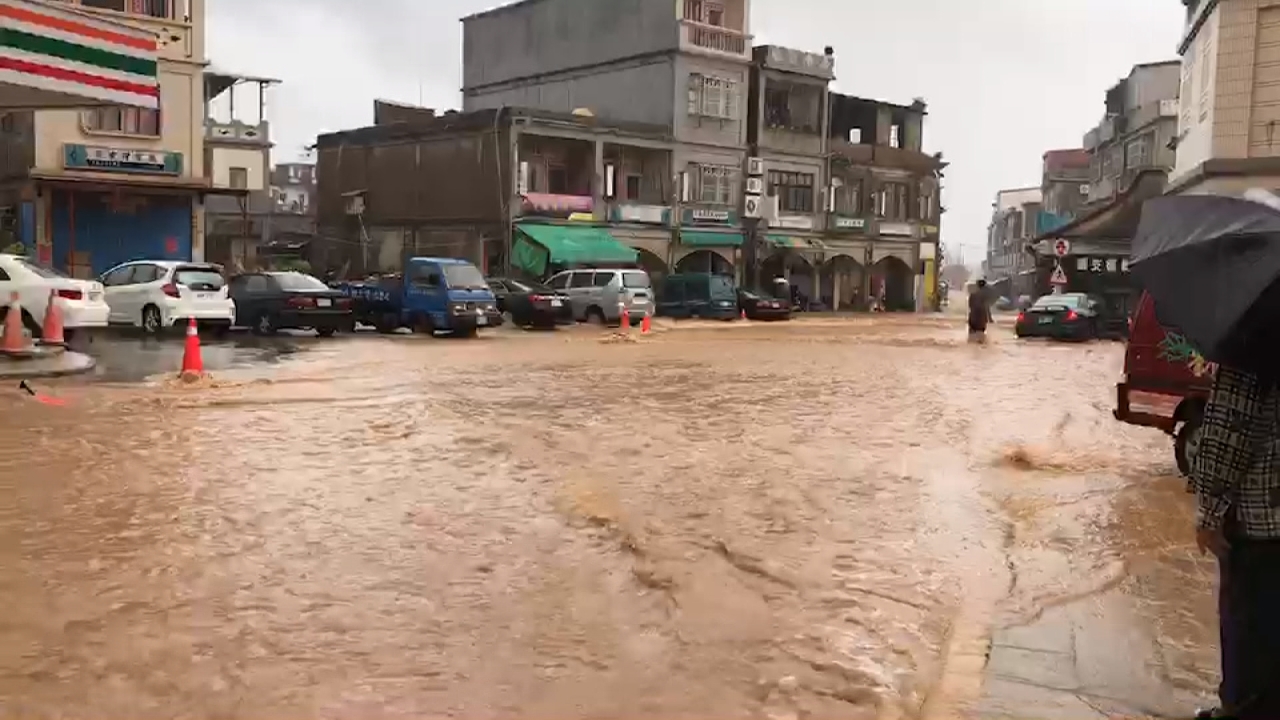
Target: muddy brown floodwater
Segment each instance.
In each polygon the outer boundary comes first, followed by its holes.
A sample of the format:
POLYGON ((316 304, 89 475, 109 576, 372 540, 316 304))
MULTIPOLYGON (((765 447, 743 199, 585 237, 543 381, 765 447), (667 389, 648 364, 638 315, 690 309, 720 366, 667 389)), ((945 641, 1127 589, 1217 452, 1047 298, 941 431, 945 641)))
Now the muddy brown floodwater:
POLYGON ((549 334, 501 332, 474 342, 362 336, 323 344, 255 377, 250 370, 196 386, 47 384, 69 404, 48 408, 13 392, 0 401, 0 716, 31 718, 176 717, 741 718, 889 718, 1017 715, 1018 698, 1053 692, 1132 714, 1185 711, 1215 682, 1212 568, 1190 546, 1190 502, 1174 472, 1169 441, 1157 432, 1122 426, 1109 416, 1122 346, 1019 343, 998 325, 988 346, 969 345, 952 319, 904 317, 667 327, 637 342, 608 342, 588 328, 549 334), (1024 677, 1047 657, 1045 678, 1024 677))

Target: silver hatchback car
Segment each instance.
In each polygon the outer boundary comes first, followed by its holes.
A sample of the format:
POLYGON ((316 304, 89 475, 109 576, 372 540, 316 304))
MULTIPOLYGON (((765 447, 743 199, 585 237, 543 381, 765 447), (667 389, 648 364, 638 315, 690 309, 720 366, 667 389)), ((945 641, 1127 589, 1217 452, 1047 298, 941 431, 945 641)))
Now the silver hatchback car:
POLYGON ((652 315, 654 310, 653 290, 649 276, 645 271, 637 269, 586 269, 565 271, 552 276, 546 284, 551 288, 564 293, 569 297, 575 320, 611 324, 619 321, 624 308, 630 324, 638 323, 647 315, 652 315))

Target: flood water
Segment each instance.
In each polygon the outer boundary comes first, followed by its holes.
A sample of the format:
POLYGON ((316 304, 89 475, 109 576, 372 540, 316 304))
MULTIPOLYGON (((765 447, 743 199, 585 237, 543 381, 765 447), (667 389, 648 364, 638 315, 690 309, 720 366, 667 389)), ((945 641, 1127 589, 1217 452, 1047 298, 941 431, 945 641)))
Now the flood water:
POLYGON ((1216 681, 1213 566, 1193 551, 1190 499, 1174 470, 1170 440, 1153 430, 1122 426, 1110 414, 1123 346, 1020 343, 998 325, 986 346, 972 345, 952 319, 903 317, 668 327, 637 341, 615 341, 589 328, 551 333, 499 332, 476 341, 362 337, 315 344, 273 366, 224 372, 211 382, 114 385, 73 381, 41 385, 68 404, 49 408, 15 392, 0 398, 0 712, 7 717, 395 718, 937 718, 982 715, 1001 683, 1028 691, 1059 682, 1015 677, 1029 666, 995 650, 1030 652, 1040 643, 1075 666, 1075 694, 1139 714, 1191 709, 1216 681), (1066 627, 1066 651, 1050 637, 1066 627))

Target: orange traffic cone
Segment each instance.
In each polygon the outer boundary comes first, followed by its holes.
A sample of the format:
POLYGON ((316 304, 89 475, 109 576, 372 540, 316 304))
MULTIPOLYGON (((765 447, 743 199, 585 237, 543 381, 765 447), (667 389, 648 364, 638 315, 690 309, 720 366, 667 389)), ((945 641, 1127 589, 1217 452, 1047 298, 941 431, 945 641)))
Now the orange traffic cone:
POLYGON ((618 307, 620 326, 620 331, 623 333, 629 333, 631 324, 629 314, 624 300, 619 300, 618 307))
POLYGON ((203 375, 204 370, 196 320, 193 316, 189 321, 187 328, 181 374, 182 378, 198 378, 203 375))
POLYGON ((22 356, 29 355, 32 349, 29 345, 25 335, 18 293, 14 291, 11 295, 5 320, 3 338, 0 344, 0 352, 12 356, 22 356))
POLYGON ((45 346, 66 347, 63 316, 56 290, 52 290, 50 295, 44 319, 40 344, 45 346))
POLYGON ((643 317, 641 327, 641 334, 647 335, 651 333, 651 315, 647 312, 643 317))
POLYGON ((748 318, 745 309, 741 309, 740 312, 740 320, 746 321, 748 318))

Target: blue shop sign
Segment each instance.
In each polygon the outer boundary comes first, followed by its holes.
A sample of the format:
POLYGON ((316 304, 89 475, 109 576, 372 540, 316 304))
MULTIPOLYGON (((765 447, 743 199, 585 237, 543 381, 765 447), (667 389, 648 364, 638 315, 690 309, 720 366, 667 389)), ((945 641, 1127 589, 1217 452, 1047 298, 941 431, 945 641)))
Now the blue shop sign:
POLYGON ((182 175, 183 170, 183 155, 179 153, 165 151, 135 150, 76 144, 65 144, 63 166, 69 170, 85 170, 134 174, 182 175))

